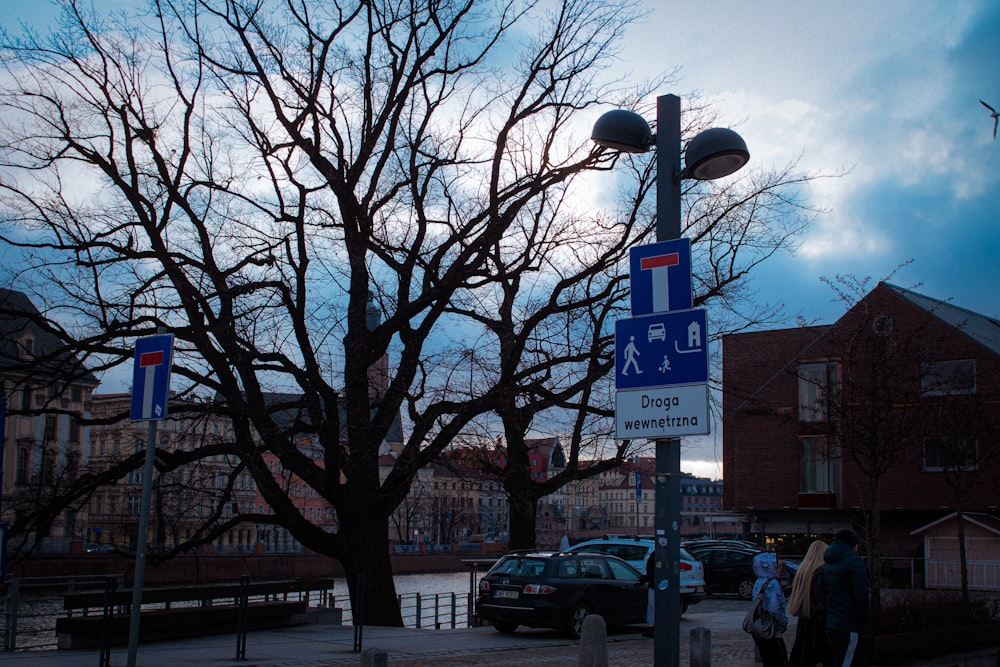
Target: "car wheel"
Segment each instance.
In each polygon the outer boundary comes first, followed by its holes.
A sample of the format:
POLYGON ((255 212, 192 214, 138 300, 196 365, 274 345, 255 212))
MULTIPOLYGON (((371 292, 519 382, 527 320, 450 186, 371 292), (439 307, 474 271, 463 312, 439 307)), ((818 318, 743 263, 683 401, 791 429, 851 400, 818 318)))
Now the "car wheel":
POLYGON ((736 592, 741 599, 750 600, 753 595, 753 589, 755 581, 751 579, 743 579, 738 582, 736 592))
POLYGON ((510 634, 515 632, 519 624, 515 622, 507 620, 499 620, 494 622, 494 628, 499 632, 506 634, 510 634))
POLYGON ((584 603, 577 603, 572 609, 570 616, 570 622, 568 630, 572 637, 579 638, 581 634, 583 625, 585 619, 591 612, 590 607, 584 603))

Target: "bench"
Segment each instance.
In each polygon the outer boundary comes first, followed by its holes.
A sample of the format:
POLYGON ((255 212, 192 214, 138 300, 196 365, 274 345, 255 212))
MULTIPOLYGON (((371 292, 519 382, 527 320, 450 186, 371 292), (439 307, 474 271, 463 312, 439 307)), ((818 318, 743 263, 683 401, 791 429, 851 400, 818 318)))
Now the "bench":
MULTIPOLYGON (((143 605, 163 604, 163 608, 145 609, 140 613, 139 643, 216 634, 234 633, 238 632, 240 584, 216 584, 196 587, 144 588, 142 597, 143 605)), ((128 642, 131 617, 130 610, 133 593, 130 589, 109 593, 97 592, 66 594, 62 605, 69 615, 55 621, 59 649, 93 648, 102 646, 105 629, 104 608, 109 602, 112 608, 109 631, 111 645, 123 645, 128 642)), ((333 579, 309 579, 249 583, 246 587, 247 602, 244 630, 255 630, 284 627, 309 623, 309 593, 318 591, 317 604, 333 599, 326 594, 334 587, 333 579), (300 599, 288 600, 290 594, 298 594, 300 599)))

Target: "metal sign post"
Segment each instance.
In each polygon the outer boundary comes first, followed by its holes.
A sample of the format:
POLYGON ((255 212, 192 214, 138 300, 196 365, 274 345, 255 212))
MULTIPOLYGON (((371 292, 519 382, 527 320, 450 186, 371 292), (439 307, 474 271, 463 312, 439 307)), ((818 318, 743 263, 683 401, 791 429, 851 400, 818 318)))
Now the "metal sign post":
POLYGON ((166 418, 169 396, 169 387, 172 357, 173 335, 162 334, 138 339, 136 343, 131 408, 131 419, 136 422, 145 420, 149 422, 142 481, 142 490, 136 550, 135 570, 129 636, 127 667, 135 667, 136 663, 140 623, 148 526, 158 421, 166 418))
MULTIPOLYGON (((655 140, 645 119, 631 111, 620 109, 604 113, 595 124, 591 137, 599 146, 630 153, 644 153, 652 144, 656 151, 656 244, 633 252, 630 259, 633 319, 654 313, 691 309, 693 302, 691 288, 690 243, 676 242, 681 237, 681 179, 712 180, 733 174, 746 164, 750 156, 742 137, 727 128, 710 128, 696 135, 687 146, 686 169, 681 169, 680 98, 675 95, 658 96, 655 140)), ((685 362, 685 371, 678 373, 674 364, 683 355, 703 354, 705 326, 689 328, 687 344, 674 336, 674 350, 660 346, 657 367, 641 361, 643 333, 648 344, 667 341, 669 322, 652 320, 629 323, 633 329, 620 339, 616 324, 616 347, 625 357, 616 356, 616 383, 619 410, 622 406, 622 397, 642 388, 642 393, 629 399, 634 403, 637 397, 641 412, 658 400, 661 413, 632 415, 627 421, 644 429, 649 423, 662 430, 648 434, 656 443, 655 596, 654 662, 659 667, 675 667, 679 664, 680 470, 680 440, 671 436, 701 432, 669 430, 678 427, 678 416, 663 414, 669 406, 686 404, 687 417, 680 417, 680 428, 688 430, 704 411, 695 409, 700 400, 685 390, 685 398, 675 394, 647 394, 647 388, 677 386, 695 367, 685 362), (634 381, 628 375, 654 374, 654 368, 663 382, 634 381)), ((623 438, 622 426, 628 427, 618 415, 617 438, 623 438)))

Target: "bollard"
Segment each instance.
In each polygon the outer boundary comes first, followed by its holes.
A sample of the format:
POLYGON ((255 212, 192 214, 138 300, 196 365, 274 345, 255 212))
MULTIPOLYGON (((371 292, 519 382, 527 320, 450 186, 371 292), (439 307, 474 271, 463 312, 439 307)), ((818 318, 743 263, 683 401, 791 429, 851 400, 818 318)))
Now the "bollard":
POLYGON ((247 625, 248 589, 250 579, 250 575, 241 575, 238 595, 237 600, 237 639, 236 660, 246 660, 247 625))
POLYGON ((608 667, 607 634, 605 621, 600 615, 592 614, 584 618, 580 636, 580 652, 578 662, 578 667, 608 667))
POLYGON ((105 602, 103 610, 102 629, 102 638, 99 659, 99 667, 110 667, 110 660, 112 644, 112 619, 114 610, 113 601, 113 595, 118 586, 118 582, 116 578, 112 577, 107 577, 105 581, 105 602))
POLYGON ((5 622, 6 626, 6 631, 3 650, 6 652, 14 652, 16 647, 17 613, 19 603, 19 577, 13 576, 10 581, 8 590, 6 616, 5 622))
POLYGON ((360 663, 361 667, 388 667, 388 653, 384 650, 375 648, 363 649, 360 663))
POLYGON ((353 604, 352 615, 354 630, 354 639, 353 652, 362 652, 363 646, 363 631, 365 615, 365 582, 366 574, 360 573, 356 576, 355 593, 354 597, 357 604, 353 604))
POLYGON ((690 667, 711 667, 711 632, 708 628, 702 627, 696 627, 691 630, 690 634, 689 657, 690 667))

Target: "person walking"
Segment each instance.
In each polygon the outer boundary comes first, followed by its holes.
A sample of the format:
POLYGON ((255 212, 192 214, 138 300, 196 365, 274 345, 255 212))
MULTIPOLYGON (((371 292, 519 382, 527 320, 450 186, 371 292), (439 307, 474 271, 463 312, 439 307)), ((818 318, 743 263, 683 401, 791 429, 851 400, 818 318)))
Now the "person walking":
POLYGON ((827 667, 832 666, 832 654, 827 636, 825 606, 819 581, 819 570, 824 563, 824 554, 829 545, 821 540, 815 540, 810 545, 805 556, 796 573, 787 607, 788 614, 798 617, 794 642, 789 657, 789 664, 798 667, 813 667, 817 664, 827 667))
POLYGON ((773 638, 767 639, 755 636, 753 638, 758 650, 763 667, 787 667, 788 662, 786 645, 782 635, 787 629, 788 620, 786 610, 786 600, 778 578, 780 570, 780 562, 775 552, 764 552, 756 555, 753 560, 753 569, 757 577, 753 590, 753 597, 762 596, 760 608, 773 616, 777 631, 773 638))
POLYGON ((655 604, 655 551, 651 551, 646 562, 645 573, 645 580, 648 586, 647 600, 646 621, 647 627, 642 631, 643 636, 651 638, 654 636, 655 604))
POLYGON ((868 661, 860 642, 861 633, 866 630, 870 619, 870 591, 865 563, 857 553, 858 539, 853 531, 845 529, 836 533, 835 538, 824 553, 824 564, 819 571, 819 581, 826 610, 826 628, 832 651, 834 667, 867 667, 868 661))

